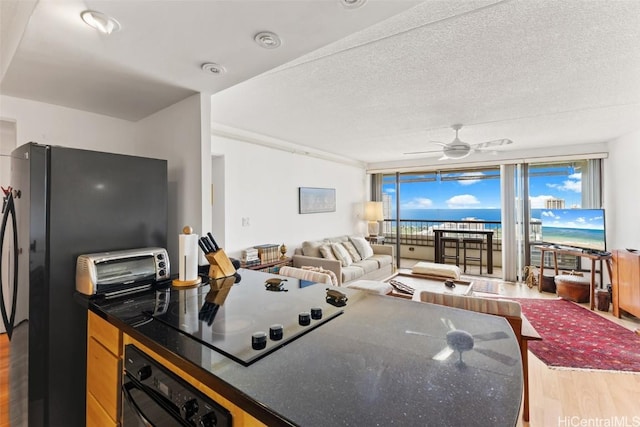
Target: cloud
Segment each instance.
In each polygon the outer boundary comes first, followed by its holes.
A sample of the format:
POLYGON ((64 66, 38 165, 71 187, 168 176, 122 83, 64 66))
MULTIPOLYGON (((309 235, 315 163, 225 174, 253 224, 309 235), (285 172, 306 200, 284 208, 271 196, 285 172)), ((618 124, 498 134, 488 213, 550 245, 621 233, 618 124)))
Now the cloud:
POLYGON ((475 196, 468 194, 464 194, 462 195, 457 195, 452 197, 446 201, 448 207, 452 209, 461 208, 465 208, 474 207, 480 204, 480 202, 475 196))
POLYGON ((559 219, 560 217, 555 214, 551 211, 542 211, 541 215, 542 217, 559 219))
POLYGON ((540 195, 538 196, 530 197, 530 207, 534 209, 544 209, 546 206, 546 200, 553 199, 554 197, 555 196, 547 195, 540 195))
POLYGON ((547 187, 553 188, 562 191, 570 191, 580 193, 582 190, 581 177, 581 173, 575 173, 568 176, 568 180, 563 181, 562 184, 547 184, 547 187))
POLYGON ((430 199, 426 198, 414 198, 401 206, 402 209, 428 209, 432 207, 433 203, 434 202, 430 199))
MULTIPOLYGON (((475 184, 481 181, 479 180, 481 179, 462 179, 457 181, 460 185, 466 186, 475 184)), ((460 174, 460 177, 470 176, 475 177, 479 175, 484 175, 483 173, 477 174, 479 173, 464 173, 460 174)))
POLYGON ((568 176, 568 178, 572 180, 576 180, 580 181, 581 179, 581 173, 579 172, 577 173, 575 173, 568 176))
POLYGON ((395 188, 388 188, 383 191, 386 193, 394 193, 396 192, 395 188))

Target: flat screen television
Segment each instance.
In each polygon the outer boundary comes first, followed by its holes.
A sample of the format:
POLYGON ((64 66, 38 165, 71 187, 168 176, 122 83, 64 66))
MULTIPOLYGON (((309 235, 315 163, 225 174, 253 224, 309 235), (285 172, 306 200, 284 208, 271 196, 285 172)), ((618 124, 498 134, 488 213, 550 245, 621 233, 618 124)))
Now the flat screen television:
POLYGON ((549 244, 564 247, 601 251, 606 251, 605 214, 604 209, 540 209, 539 216, 540 215, 542 240, 545 244, 549 244))

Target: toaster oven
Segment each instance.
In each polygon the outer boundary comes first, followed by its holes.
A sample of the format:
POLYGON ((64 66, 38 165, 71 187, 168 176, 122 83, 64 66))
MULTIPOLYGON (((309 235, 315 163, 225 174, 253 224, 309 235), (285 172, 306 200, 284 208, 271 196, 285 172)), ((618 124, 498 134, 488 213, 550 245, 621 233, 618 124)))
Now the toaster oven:
POLYGON ((153 247, 144 248, 87 254, 80 255, 77 259, 76 268, 76 290, 85 295, 111 297, 145 290, 150 288, 156 283, 170 278, 170 268, 169 259, 166 249, 153 247))

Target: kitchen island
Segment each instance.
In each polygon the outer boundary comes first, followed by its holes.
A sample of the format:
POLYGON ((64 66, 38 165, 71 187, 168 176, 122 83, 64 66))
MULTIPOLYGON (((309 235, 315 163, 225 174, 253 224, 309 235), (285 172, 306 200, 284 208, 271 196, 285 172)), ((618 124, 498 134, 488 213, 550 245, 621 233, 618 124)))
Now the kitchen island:
MULTIPOLYGON (((230 404, 265 425, 335 426, 412 425, 461 426, 512 426, 516 424, 520 407, 523 381, 519 348, 511 327, 504 318, 335 287, 347 296, 346 306, 326 302, 326 285, 312 285, 289 278, 284 287, 288 292, 268 292, 264 286, 265 279, 279 276, 241 269, 242 281, 224 289, 209 284, 190 289, 154 291, 118 301, 92 302, 89 309, 124 334, 121 342, 138 344, 174 371, 192 378, 201 390, 210 390, 223 406, 230 404), (282 321, 285 339, 269 339, 263 351, 251 350, 251 334, 256 331, 269 331, 270 324, 259 324, 254 320, 271 311, 287 318, 296 313, 318 308, 322 310, 322 319, 311 319, 309 325, 299 325, 297 316, 293 322, 282 321), (475 339, 473 348, 461 354, 447 351, 447 332, 465 330, 475 339), (203 309, 216 300, 220 303, 213 320, 202 313, 203 309), (231 336, 241 336, 248 348, 237 349, 231 336), (174 311, 176 329, 167 315, 174 311), (156 315, 131 315, 136 312, 156 315)), ((242 425, 236 416, 233 426, 242 425)))

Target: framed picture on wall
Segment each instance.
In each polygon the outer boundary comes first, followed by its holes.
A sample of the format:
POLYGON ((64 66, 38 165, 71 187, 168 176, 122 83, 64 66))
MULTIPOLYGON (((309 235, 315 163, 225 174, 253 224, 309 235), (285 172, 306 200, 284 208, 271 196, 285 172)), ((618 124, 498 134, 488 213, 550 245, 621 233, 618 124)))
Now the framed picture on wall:
POLYGON ((299 187, 299 213, 302 214, 314 213, 335 212, 336 208, 336 190, 332 188, 321 188, 299 187))

